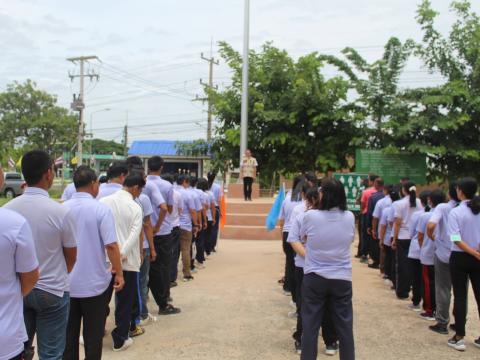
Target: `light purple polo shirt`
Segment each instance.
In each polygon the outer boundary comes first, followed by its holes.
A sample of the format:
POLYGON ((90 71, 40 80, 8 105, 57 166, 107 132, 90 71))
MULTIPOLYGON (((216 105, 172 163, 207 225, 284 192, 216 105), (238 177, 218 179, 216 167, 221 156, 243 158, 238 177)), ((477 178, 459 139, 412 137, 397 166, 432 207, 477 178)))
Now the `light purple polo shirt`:
MULTIPOLYGON (((388 220, 388 217, 392 210, 392 206, 387 206, 382 212, 382 214, 379 221, 379 229, 381 225, 382 226, 385 226, 385 233, 384 237, 383 242, 384 245, 391 246, 391 232, 392 228, 391 225, 388 220)), ((380 229, 379 231, 378 235, 379 233, 380 235, 380 229)))
POLYGON ((463 200, 459 206, 451 210, 448 219, 448 234, 451 241, 451 251, 458 252, 464 252, 455 243, 460 240, 473 249, 480 251, 480 214, 475 215, 468 206, 469 200, 463 200))
POLYGON ((105 257, 105 246, 117 242, 115 227, 115 222, 111 210, 104 204, 94 199, 90 194, 83 192, 77 192, 64 205, 76 219, 77 249, 77 261, 72 271, 69 275, 70 285, 70 296, 74 298, 86 298, 100 295, 105 292, 111 280, 111 275, 108 264, 105 257))
POLYGON ((213 183, 211 189, 212 193, 214 194, 215 204, 217 206, 219 206, 221 197, 222 195, 222 189, 220 185, 216 183, 213 183))
POLYGON ((192 220, 190 210, 195 210, 196 212, 196 207, 193 193, 190 191, 180 186, 178 189, 181 195, 182 201, 182 211, 180 214, 180 229, 191 232, 192 230, 192 220))
MULTIPOLYGON (((287 242, 291 243, 296 242, 300 242, 304 244, 306 242, 302 240, 300 232, 306 210, 307 210, 306 204, 303 200, 296 205, 292 211, 291 216, 291 225, 289 233, 288 232, 287 242)), ((295 266, 298 267, 304 268, 305 262, 305 258, 299 255, 300 254, 295 254, 295 266)))
MULTIPOLYGON (((391 206, 392 202, 392 201, 389 195, 387 195, 376 203, 372 216, 380 220, 382 216, 384 209, 385 209, 391 206)), ((377 234, 381 233, 380 232, 380 222, 377 230, 377 234)))
POLYGON ((283 232, 289 232, 291 227, 291 215, 293 210, 297 205, 301 203, 301 202, 292 201, 291 197, 292 193, 290 192, 286 197, 282 204, 282 206, 280 212, 279 219, 284 221, 283 232))
POLYGON ((421 246, 420 259, 422 265, 434 265, 435 246, 435 242, 427 235, 427 225, 430 220, 432 213, 434 209, 421 215, 418 222, 417 227, 417 233, 423 233, 424 235, 422 247, 421 246))
MULTIPOLYGON (((142 218, 150 217, 151 216, 153 212, 153 208, 150 200, 148 196, 143 193, 142 193, 135 201, 139 204, 142 210, 142 218)), ((146 234, 144 234, 143 247, 144 249, 148 249, 149 245, 148 240, 146 234)))
POLYGON ((402 220, 401 223, 400 230, 398 235, 398 239, 402 240, 406 240, 411 239, 411 229, 413 228, 412 219, 412 215, 416 212, 422 210, 423 208, 419 199, 416 199, 416 207, 410 207, 409 196, 407 196, 393 203, 395 213, 394 217, 402 220))
POLYGON ((74 183, 69 183, 65 188, 62 194, 61 199, 62 202, 66 201, 70 199, 75 192, 76 194, 76 189, 74 183))
POLYGON ((316 210, 309 210, 305 214, 301 230, 301 236, 307 235, 306 248, 306 254, 304 270, 304 274, 314 273, 325 278, 351 281, 352 272, 351 255, 351 247, 355 234, 355 219, 353 213, 349 211, 341 211, 338 209, 333 209, 328 211, 316 210))
POLYGON ((98 200, 111 195, 122 189, 124 187, 120 184, 114 183, 102 183, 99 188, 99 192, 96 198, 98 200))
POLYGON ((24 342, 28 339, 25 327, 23 313, 23 300, 21 292, 21 285, 17 273, 27 273, 35 270, 38 266, 33 238, 31 230, 27 222, 22 216, 15 212, 7 209, 0 208, 0 320, 0 360, 8 360, 20 354, 24 348, 24 342))
POLYGON ((215 198, 213 192, 209 191, 206 192, 206 193, 208 197, 209 209, 208 207, 207 213, 207 217, 208 221, 213 221, 212 212, 212 203, 215 204, 215 198))
POLYGON ((457 203, 452 200, 448 201, 450 202, 437 205, 434 210, 430 219, 430 222, 436 224, 435 235, 435 243, 436 249, 435 254, 438 258, 438 259, 444 263, 449 263, 452 245, 450 239, 448 232, 448 220, 450 211, 456 207, 457 203))
POLYGON ((182 208, 182 202, 183 204, 182 196, 177 186, 174 186, 174 201, 173 210, 171 214, 170 213, 172 220, 172 224, 173 228, 176 228, 180 226, 180 211, 182 208))
MULTIPOLYGON (((167 206, 174 206, 174 192, 173 185, 169 182, 156 175, 147 175, 147 183, 150 182, 154 184, 160 192, 162 196, 166 202, 167 206)), ((169 235, 172 231, 173 228, 170 216, 167 214, 164 219, 158 233, 153 235, 159 236, 164 235, 169 235)), ((154 207, 154 211, 151 217, 152 224, 156 224, 158 220, 159 214, 159 208, 154 207)))
POLYGON ((157 186, 155 186, 153 182, 149 182, 147 181, 145 186, 143 189, 142 193, 148 196, 150 200, 152 208, 154 209, 158 209, 162 204, 165 204, 165 200, 159 190, 157 186))
POLYGON ((199 193, 194 188, 190 187, 189 187, 187 191, 188 191, 192 194, 195 204, 195 210, 197 211, 201 211, 203 208, 202 202, 199 193))
POLYGON ((7 203, 4 207, 15 211, 23 216, 27 221, 32 231, 37 256, 39 263, 40 278, 35 286, 35 288, 48 292, 59 297, 63 297, 64 293, 69 291, 69 285, 67 268, 63 251, 63 248, 72 248, 76 247, 76 224, 75 219, 68 208, 54 200, 50 199, 48 192, 42 189, 33 187, 27 187, 23 195, 16 198, 7 203))
POLYGON ((424 213, 425 213, 423 209, 422 211, 418 211, 413 213, 411 218, 410 233, 411 243, 409 248, 408 257, 408 258, 413 259, 419 260, 420 258, 420 253, 421 251, 420 246, 418 242, 418 234, 417 227, 419 219, 424 213))

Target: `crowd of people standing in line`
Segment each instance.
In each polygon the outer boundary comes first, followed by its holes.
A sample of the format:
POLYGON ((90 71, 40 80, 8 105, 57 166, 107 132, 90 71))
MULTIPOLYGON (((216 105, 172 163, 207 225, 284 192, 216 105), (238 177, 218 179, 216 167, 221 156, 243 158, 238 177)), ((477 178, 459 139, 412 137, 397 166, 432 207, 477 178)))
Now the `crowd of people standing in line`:
MULTIPOLYGON (((400 300, 411 300, 408 309, 416 312, 427 321, 437 321, 428 328, 436 333, 448 334, 451 329, 456 334, 447 341, 448 346, 460 351, 466 351, 465 328, 469 279, 480 311, 480 197, 476 196, 478 189, 477 180, 465 177, 449 184, 448 199, 441 189, 421 192, 417 197, 417 186, 407 178, 402 179, 399 185, 385 185, 381 177, 370 175, 360 196, 361 209, 358 224, 359 239, 358 252, 355 257, 372 269, 379 269, 384 280, 400 300), (452 288, 454 297, 453 316, 456 322, 450 325, 450 305, 452 288)), ((282 206, 280 219, 283 235, 283 247, 286 257, 284 278, 280 281, 286 294, 291 296, 297 310, 290 314, 297 317, 297 326, 293 336, 295 348, 303 360, 316 359, 319 331, 321 327, 326 355, 334 355, 340 350, 340 360, 355 359, 354 347, 350 248, 355 236, 355 221, 353 213, 347 210, 344 188, 340 181, 330 178, 318 182, 313 172, 294 178, 292 190, 287 194, 282 206)), ((480 338, 473 339, 473 345, 480 348, 480 338)))
MULTIPOLYGON (((95 171, 86 166, 78 166, 73 177, 73 183, 66 188, 60 202, 51 199, 48 193, 55 176, 53 160, 45 151, 30 151, 23 156, 21 166, 26 185, 24 194, 12 200, 0 209, 0 274, 0 333, 7 335, 0 338, 0 360, 32 359, 34 354, 33 341, 36 335, 39 359, 79 359, 79 345, 84 343, 86 359, 100 359, 111 299, 115 293, 115 327, 111 333, 113 340, 113 351, 123 351, 133 344, 133 337, 141 335, 145 332, 144 326, 158 319, 148 309, 149 292, 156 304, 160 316, 178 314, 181 310, 173 305, 170 289, 177 286, 178 264, 181 257, 184 282, 192 281, 197 270, 205 268, 205 260, 216 251, 219 219, 219 206, 222 189, 215 181, 215 173, 209 173, 207 179, 181 174, 162 174, 163 158, 156 156, 149 158, 147 175, 141 158, 135 157, 113 163, 108 170, 107 182, 100 184, 95 171)), ((0 183, 4 179, 0 166, 0 183)))

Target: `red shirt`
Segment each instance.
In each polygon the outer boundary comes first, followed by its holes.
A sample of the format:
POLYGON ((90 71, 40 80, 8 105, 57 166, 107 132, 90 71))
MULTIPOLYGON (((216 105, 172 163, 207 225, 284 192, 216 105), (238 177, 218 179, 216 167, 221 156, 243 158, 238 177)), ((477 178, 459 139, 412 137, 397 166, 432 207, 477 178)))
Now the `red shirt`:
POLYGON ((368 201, 371 195, 377 191, 374 187, 369 187, 362 192, 361 201, 361 212, 362 214, 366 214, 368 210, 368 201))

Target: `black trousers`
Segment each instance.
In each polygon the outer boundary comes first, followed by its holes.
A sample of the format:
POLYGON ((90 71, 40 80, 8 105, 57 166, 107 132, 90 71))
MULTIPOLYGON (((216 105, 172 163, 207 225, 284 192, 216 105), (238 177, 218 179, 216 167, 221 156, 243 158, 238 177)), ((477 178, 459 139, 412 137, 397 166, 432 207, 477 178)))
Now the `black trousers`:
POLYGON ((217 205, 216 210, 216 222, 214 227, 213 227, 211 236, 212 242, 212 251, 215 251, 216 249, 218 238, 219 229, 220 223, 220 209, 217 205))
MULTIPOLYGON (((303 268, 299 267, 295 267, 295 279, 297 299, 296 303, 297 313, 297 323, 296 330, 293 335, 293 338, 297 341, 301 343, 301 339, 303 331, 301 311, 302 303, 302 296, 301 292, 304 274, 303 268)), ((334 326, 331 311, 325 311, 325 312, 321 327, 322 331, 322 337, 324 341, 325 345, 330 345, 337 342, 338 340, 334 326)))
POLYGON ((355 216, 357 220, 358 238, 359 240, 357 250, 357 256, 361 256, 361 247, 362 229, 362 217, 360 213, 355 212, 355 216))
POLYGON ((409 268, 409 263, 408 254, 411 240, 407 239, 397 239, 396 260, 396 293, 397 297, 402 298, 408 298, 411 287, 411 278, 409 268))
POLYGON ((452 251, 450 259, 450 268, 454 297, 454 308, 453 312, 455 319, 455 323, 456 335, 461 336, 465 336, 465 327, 467 311, 468 278, 470 280, 479 312, 480 314, 480 261, 467 253, 452 251))
POLYGON ((317 360, 319 330, 327 311, 331 312, 334 326, 338 336, 340 348, 340 360, 355 360, 353 329, 352 284, 351 281, 327 279, 315 274, 311 273, 304 276, 302 288, 302 321, 303 327, 301 360, 317 360))
POLYGON ((204 239, 205 247, 205 253, 208 255, 210 255, 213 249, 212 233, 213 231, 213 221, 208 221, 207 224, 207 228, 205 231, 205 241, 204 239))
POLYGON ((180 255, 180 229, 179 227, 175 227, 172 231, 172 249, 171 253, 172 255, 171 259, 170 274, 170 282, 176 281, 176 280, 178 276, 178 266, 180 255))
POLYGON ((106 316, 105 304, 109 294, 108 287, 103 293, 97 296, 84 298, 70 298, 70 306, 66 337, 66 347, 63 355, 63 359, 68 360, 78 360, 80 356, 79 353, 79 340, 81 324, 83 318, 83 333, 85 353, 85 359, 92 360, 101 359, 102 355, 103 340, 104 334, 104 320, 106 316))
MULTIPOLYGON (((422 299, 423 289, 423 270, 421 262, 417 259, 413 259, 409 258, 409 265, 410 275, 412 287, 412 301, 414 305, 419 305, 422 299)), ((424 306, 425 308, 425 303, 424 306)))
POLYGON ((166 235, 154 236, 154 244, 157 255, 156 260, 150 264, 149 279, 149 287, 157 305, 162 309, 166 307, 168 303, 168 299, 170 295, 170 274, 172 254, 172 234, 166 235))
POLYGON ((245 177, 243 178, 244 190, 244 194, 245 200, 249 199, 250 201, 251 199, 252 192, 253 178, 251 177, 245 177))
POLYGON ((206 230, 201 230, 197 235, 195 239, 196 254, 195 258, 198 262, 202 264, 205 260, 205 246, 206 230))
POLYGON ((384 245, 385 257, 385 275, 387 276, 389 280, 393 281, 392 273, 393 251, 391 247, 392 246, 384 245))
POLYGON ((378 240, 373 239, 373 237, 369 235, 368 237, 369 241, 368 251, 374 265, 379 265, 380 263, 380 255, 379 240, 377 239, 378 240))
POLYGON ((366 214, 362 214, 360 215, 361 223, 361 231, 360 244, 359 255, 363 256, 367 256, 369 252, 369 244, 368 225, 368 215, 366 214))
POLYGON ((115 348, 121 347, 128 338, 132 322, 134 323, 136 319, 132 312, 134 304, 135 298, 138 294, 138 272, 128 271, 123 271, 125 282, 124 288, 120 291, 116 293, 115 321, 116 327, 112 332, 112 336, 115 348))
POLYGON ((433 265, 422 265, 423 287, 423 297, 422 295, 424 311, 433 316, 436 310, 435 285, 435 271, 433 265))
POLYGON ((295 253, 290 243, 287 242, 288 232, 283 232, 282 237, 282 245, 286 257, 284 278, 285 276, 284 289, 286 291, 291 291, 293 301, 296 302, 296 298, 295 271, 295 263, 294 261, 295 253))

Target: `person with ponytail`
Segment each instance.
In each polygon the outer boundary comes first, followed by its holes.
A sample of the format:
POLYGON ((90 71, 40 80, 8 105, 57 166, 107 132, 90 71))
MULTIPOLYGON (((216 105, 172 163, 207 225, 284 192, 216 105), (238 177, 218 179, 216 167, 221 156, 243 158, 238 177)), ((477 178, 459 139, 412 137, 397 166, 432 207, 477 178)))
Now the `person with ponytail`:
POLYGON ((420 247, 420 261, 422 265, 423 294, 422 298, 424 311, 420 316, 426 320, 433 321, 435 320, 436 305, 435 292, 435 275, 434 264, 435 244, 427 234, 427 225, 431 218, 436 207, 445 202, 445 195, 439 188, 431 192, 428 199, 430 210, 421 215, 417 225, 418 242, 420 247))
POLYGON ((400 200, 400 191, 398 187, 394 186, 389 189, 389 197, 392 203, 387 207, 383 210, 380 221, 380 228, 379 232, 380 242, 383 247, 385 255, 385 262, 384 266, 385 272, 385 279, 388 284, 395 285, 395 273, 396 275, 395 266, 395 251, 392 249, 391 244, 393 232, 394 208, 393 203, 400 200))
POLYGON ((409 294, 412 283, 411 275, 409 269, 408 255, 411 242, 411 234, 410 230, 413 226, 412 221, 412 214, 423 209, 420 201, 417 197, 417 190, 414 182, 409 181, 402 184, 402 189, 403 199, 395 203, 394 208, 394 218, 395 216, 393 235, 392 246, 396 251, 397 271, 396 294, 399 299, 405 300, 409 298, 409 294))
MULTIPOLYGON (((473 178, 467 178, 460 179, 457 185, 457 193, 458 197, 461 202, 459 206, 455 208, 450 212, 448 220, 448 233, 451 243, 450 270, 454 296, 455 335, 448 341, 448 345, 453 348, 460 351, 464 351, 466 347, 464 339, 465 335, 465 326, 467 311, 468 278, 471 283, 479 311, 480 311, 480 197, 476 195, 478 188, 477 181, 473 178)), ((474 345, 480 348, 480 337, 474 341, 474 345)))
POLYGON ((458 205, 459 201, 456 189, 457 185, 455 181, 449 184, 449 199, 448 203, 440 204, 435 208, 427 225, 427 235, 435 244, 434 270, 435 274, 436 324, 429 326, 429 329, 440 334, 448 334, 447 326, 450 320, 449 316, 451 296, 451 277, 450 273, 449 262, 451 251, 451 242, 447 232, 449 212, 458 205))

